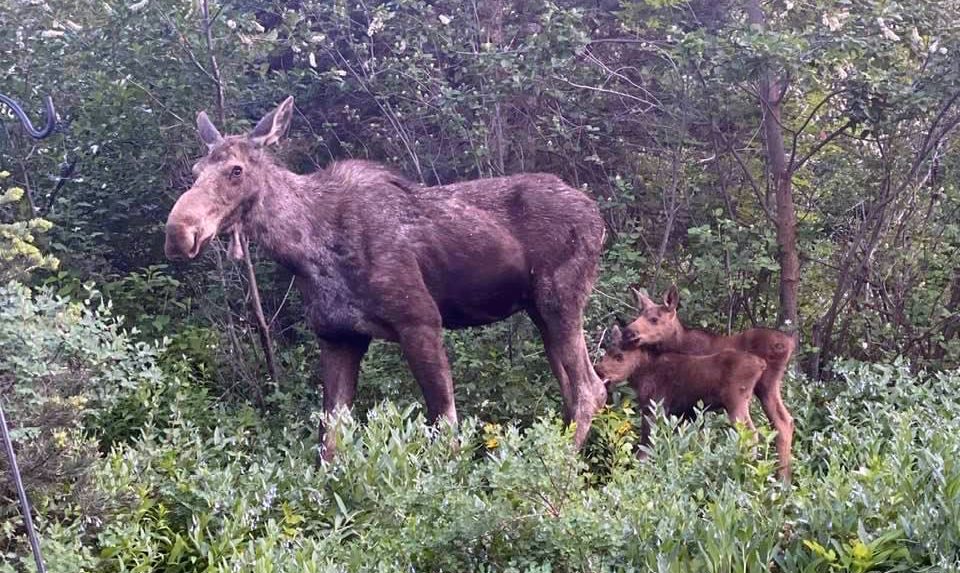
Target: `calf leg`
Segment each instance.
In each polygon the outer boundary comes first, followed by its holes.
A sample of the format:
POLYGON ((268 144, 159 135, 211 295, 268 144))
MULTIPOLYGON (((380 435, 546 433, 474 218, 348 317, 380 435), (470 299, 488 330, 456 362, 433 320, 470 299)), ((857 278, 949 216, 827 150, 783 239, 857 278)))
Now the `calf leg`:
POLYGON ((339 408, 351 408, 355 394, 361 361, 368 348, 370 339, 366 337, 358 337, 349 341, 334 341, 321 340, 321 372, 323 391, 323 402, 324 418, 319 427, 320 459, 329 461, 334 455, 336 446, 334 433, 326 428, 325 424, 329 423, 339 408))
POLYGON ((770 423, 776 431, 775 445, 777 452, 779 464, 778 471, 779 476, 786 481, 790 480, 791 469, 792 443, 794 428, 794 422, 781 397, 779 379, 776 384, 762 387, 758 384, 756 391, 762 407, 770 423))
POLYGON ((644 413, 641 418, 640 434, 636 453, 636 457, 641 460, 644 460, 648 457, 649 453, 647 449, 650 443, 651 424, 650 413, 644 413))

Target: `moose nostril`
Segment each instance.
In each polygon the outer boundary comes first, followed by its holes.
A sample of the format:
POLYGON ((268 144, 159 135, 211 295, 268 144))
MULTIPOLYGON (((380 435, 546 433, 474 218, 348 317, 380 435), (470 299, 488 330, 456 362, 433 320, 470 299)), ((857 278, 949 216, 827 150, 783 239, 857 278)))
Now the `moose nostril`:
POLYGON ((199 235, 198 229, 193 227, 180 224, 167 225, 164 250, 167 257, 172 260, 181 260, 191 258, 195 256, 198 245, 199 235))

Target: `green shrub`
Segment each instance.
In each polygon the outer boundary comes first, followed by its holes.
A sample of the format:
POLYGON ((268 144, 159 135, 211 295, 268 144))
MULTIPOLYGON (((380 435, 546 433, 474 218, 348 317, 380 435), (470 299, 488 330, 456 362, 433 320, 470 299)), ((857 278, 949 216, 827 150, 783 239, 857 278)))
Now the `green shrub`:
POLYGON ((45 219, 26 214, 23 205, 25 201, 25 191, 22 187, 11 186, 6 188, 5 181, 11 174, 5 170, 0 170, 0 235, 0 284, 4 284, 12 280, 21 280, 35 270, 43 269, 54 270, 59 266, 59 259, 43 252, 37 244, 37 235, 43 235, 51 229, 52 224, 45 219))
MULTIPOLYGON (((12 286, 4 289, 0 326, 4 374, 19 381, 7 399, 18 425, 18 447, 28 458, 43 450, 56 462, 46 481, 29 478, 52 571, 278 572, 287 571, 934 571, 957 570, 960 532, 960 373, 913 374, 907 365, 836 364, 838 382, 829 386, 788 379, 786 401, 796 416, 795 473, 789 488, 775 479, 772 435, 758 413, 761 434, 756 446, 745 428, 733 428, 722 415, 705 414, 690 424, 657 413, 647 461, 634 458, 638 410, 629 401, 602 411, 584 453, 573 452, 569 432, 552 413, 523 424, 465 418, 458 431, 426 425, 413 391, 336 421, 340 450, 332 463, 315 466, 317 409, 292 386, 269 419, 232 401, 217 403, 188 383, 191 365, 156 367, 157 348, 130 342, 105 310, 12 286), (83 411, 43 419, 43 411, 74 396, 86 396, 83 411)), ((7 573, 28 566, 18 521, 6 519, 2 530, 7 573)), ((8 493, 3 511, 14 512, 8 493)))
MULTIPOLYGON (((584 456, 573 453, 569 436, 556 418, 544 418, 525 428, 466 420, 457 433, 427 426, 415 405, 401 409, 387 402, 369 411, 362 425, 348 416, 337 423, 340 447, 336 461, 316 468, 307 416, 292 416, 284 429, 264 426, 252 410, 214 409, 221 422, 212 432, 181 416, 162 426, 150 422, 139 440, 116 444, 99 466, 95 476, 102 496, 133 501, 118 506, 86 549, 101 558, 97 571, 581 571, 922 571, 953 569, 960 544, 960 467, 956 462, 960 448, 960 374, 914 377, 905 366, 846 365, 837 368, 846 385, 830 388, 793 381, 789 398, 797 416, 796 471, 792 488, 776 481, 769 432, 764 432, 756 451, 744 429, 731 428, 724 417, 709 414, 690 424, 659 416, 653 431, 649 459, 640 463, 629 453, 637 420, 632 408, 607 410, 599 417, 593 441, 584 456)), ((67 528, 46 530, 56 547, 74 534, 67 528)))
MULTIPOLYGON (((169 415, 171 389, 155 362, 159 349, 154 345, 132 342, 122 327, 122 321, 112 316, 108 305, 93 305, 91 292, 85 302, 71 302, 46 290, 34 291, 12 282, 0 288, 0 396, 12 428, 11 432, 26 486, 43 520, 49 522, 80 523, 62 530, 83 530, 105 519, 112 501, 93 485, 91 472, 99 457, 98 450, 117 441, 135 439, 146 422, 169 415)), ((20 518, 13 486, 6 478, 9 464, 4 455, 0 460, 0 522, 6 525, 0 532, 0 553, 7 554, 26 549, 19 536, 20 518)))

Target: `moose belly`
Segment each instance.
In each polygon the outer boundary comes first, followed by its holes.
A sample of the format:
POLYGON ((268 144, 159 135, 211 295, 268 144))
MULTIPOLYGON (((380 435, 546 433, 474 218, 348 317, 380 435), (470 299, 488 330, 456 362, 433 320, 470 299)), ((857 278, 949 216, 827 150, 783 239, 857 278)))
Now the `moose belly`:
POLYGON ((297 282, 304 300, 304 309, 308 325, 315 334, 322 339, 335 340, 359 335, 388 340, 396 340, 396 332, 384 324, 373 319, 358 302, 359 298, 349 287, 345 279, 338 273, 325 272, 320 276, 314 276, 309 279, 298 277, 297 282))
POLYGON ((496 248, 480 249, 474 247, 473 253, 465 252, 442 258, 442 264, 432 269, 425 269, 424 277, 441 313, 443 324, 446 328, 461 328, 487 324, 504 319, 521 309, 528 297, 530 277, 522 250, 506 248, 499 244, 496 248))
POLYGON ((444 328, 462 328, 487 324, 501 320, 513 314, 522 308, 525 297, 526 287, 525 277, 520 273, 494 277, 484 276, 462 276, 460 281, 453 277, 453 282, 446 290, 438 305, 441 313, 444 328))

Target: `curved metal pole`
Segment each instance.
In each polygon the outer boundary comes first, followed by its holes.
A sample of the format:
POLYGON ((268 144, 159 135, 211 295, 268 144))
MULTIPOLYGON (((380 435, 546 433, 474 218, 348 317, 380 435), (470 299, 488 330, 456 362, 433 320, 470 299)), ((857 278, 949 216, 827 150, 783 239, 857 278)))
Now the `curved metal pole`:
MULTIPOLYGON (((39 540, 33 523, 30 505, 19 470, 12 442, 9 433, 9 428, 2 407, 2 400, 0 400, 0 434, 9 464, 10 472, 18 494, 22 515, 36 565, 38 573, 47 573, 41 554, 39 540)), ((8 106, 18 118, 26 132, 35 139, 41 139, 47 137, 53 133, 56 122, 56 116, 51 96, 45 96, 44 101, 46 116, 46 125, 40 130, 35 129, 27 116, 19 104, 4 94, 0 94, 0 102, 8 106)))
POLYGON ((46 569, 40 553, 39 540, 32 519, 29 501, 21 478, 7 424, 1 404, 0 405, 0 431, 10 466, 10 472, 14 481, 20 501, 24 521, 33 553, 38 573, 46 573, 46 569))
POLYGON ((44 104, 45 108, 46 122, 43 128, 39 130, 35 129, 30 120, 20 105, 15 101, 4 94, 0 93, 0 101, 11 109, 29 135, 36 139, 41 139, 47 137, 52 134, 56 123, 56 115, 51 96, 44 96, 44 104))

